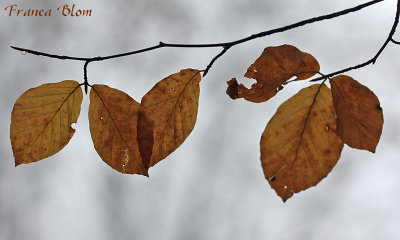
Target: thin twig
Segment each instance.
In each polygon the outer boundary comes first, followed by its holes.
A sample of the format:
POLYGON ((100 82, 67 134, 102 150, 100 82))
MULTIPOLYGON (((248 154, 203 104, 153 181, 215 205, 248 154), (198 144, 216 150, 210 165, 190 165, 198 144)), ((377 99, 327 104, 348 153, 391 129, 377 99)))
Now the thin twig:
POLYGON ((400 45, 400 42, 395 40, 392 38, 391 41, 395 44, 400 45))
POLYGON ((380 2, 385 0, 374 0, 363 4, 347 9, 333 13, 312 18, 282 27, 266 31, 261 32, 241 39, 229 42, 218 43, 204 44, 179 44, 159 42, 160 44, 149 47, 129 52, 118 54, 101 57, 92 57, 90 58, 61 55, 51 54, 29 49, 19 47, 11 46, 13 49, 27 53, 40 56, 65 60, 75 60, 88 62, 97 61, 101 61, 116 58, 132 55, 145 52, 154 50, 160 48, 168 47, 175 48, 206 48, 223 47, 224 49, 219 54, 214 57, 208 65, 204 72, 203 76, 206 75, 209 70, 215 61, 223 55, 225 54, 228 49, 236 45, 256 39, 274 34, 283 32, 309 24, 325 20, 334 18, 354 12, 358 11, 362 9, 380 2))
POLYGON ((85 94, 87 95, 88 91, 88 86, 89 86, 87 74, 87 67, 90 62, 91 61, 86 61, 84 65, 84 81, 83 85, 84 85, 85 94))
POLYGON ((339 74, 364 67, 371 64, 375 64, 375 63, 380 55, 386 47, 387 46, 389 42, 393 42, 396 44, 400 44, 400 42, 394 41, 393 37, 396 31, 396 29, 399 23, 400 13, 400 0, 398 0, 397 4, 397 8, 394 22, 390 32, 387 38, 379 50, 375 55, 375 56, 368 60, 364 62, 357 65, 333 72, 324 76, 323 76, 310 80, 310 82, 313 82, 322 80, 326 78, 332 77, 339 74))
POLYGON ((205 77, 208 72, 216 60, 224 54, 225 54, 226 51, 230 49, 229 48, 232 46, 228 46, 224 47, 222 51, 212 59, 206 68, 203 73, 203 77, 205 77))

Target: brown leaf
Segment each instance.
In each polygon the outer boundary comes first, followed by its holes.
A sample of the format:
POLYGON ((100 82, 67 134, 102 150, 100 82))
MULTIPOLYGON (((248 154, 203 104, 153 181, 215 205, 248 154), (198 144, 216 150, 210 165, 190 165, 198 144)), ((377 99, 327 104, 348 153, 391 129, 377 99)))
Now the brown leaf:
POLYGON ((140 104, 124 92, 104 85, 93 85, 90 94, 89 118, 90 130, 95 149, 100 156, 109 166, 122 173, 148 175, 147 169, 143 164, 140 155, 137 142, 137 126, 138 112, 140 104))
MULTIPOLYGON (((237 88, 236 86, 237 92, 233 94, 233 89, 229 90, 231 96, 238 96, 238 98, 243 98, 249 101, 258 103, 266 101, 276 95, 279 87, 288 80, 294 77, 298 77, 294 80, 303 80, 311 77, 320 71, 319 64, 313 56, 307 53, 301 51, 295 47, 290 45, 283 45, 275 47, 266 47, 261 55, 248 69, 244 76, 248 78, 252 78, 257 81, 249 90, 241 83, 237 88)), ((231 88, 231 84, 228 88, 231 88)))
POLYGON ((266 127, 261 139, 261 160, 265 177, 271 186, 284 201, 291 197, 293 194, 306 189, 317 184, 332 170, 339 158, 343 147, 343 142, 340 137, 336 135, 336 122, 331 93, 326 85, 317 84, 303 89, 281 105, 266 127))
POLYGON ((197 117, 199 94, 200 90, 199 85, 201 78, 199 70, 189 69, 185 69, 177 73, 171 75, 158 82, 147 94, 143 96, 139 111, 138 126, 138 139, 141 156, 146 167, 151 167, 166 157, 182 144, 194 128, 197 117))
POLYGON ((82 91, 78 82, 71 80, 66 80, 61 82, 55 83, 44 84, 38 87, 29 89, 16 100, 11 116, 10 135, 13 152, 15 160, 15 165, 24 164, 35 162, 50 156, 61 150, 69 141, 75 132, 71 125, 77 121, 80 111, 82 99, 82 91))
POLYGON ((330 80, 334 105, 337 116, 337 132, 344 142, 351 147, 359 149, 363 149, 374 152, 381 136, 383 124, 383 115, 379 100, 374 93, 365 86, 348 76, 340 75, 330 80))
POLYGON ((232 78, 231 80, 227 82, 228 86, 228 87, 226 91, 226 92, 230 97, 231 99, 235 99, 239 98, 238 93, 238 86, 239 86, 237 81, 236 78, 232 78))

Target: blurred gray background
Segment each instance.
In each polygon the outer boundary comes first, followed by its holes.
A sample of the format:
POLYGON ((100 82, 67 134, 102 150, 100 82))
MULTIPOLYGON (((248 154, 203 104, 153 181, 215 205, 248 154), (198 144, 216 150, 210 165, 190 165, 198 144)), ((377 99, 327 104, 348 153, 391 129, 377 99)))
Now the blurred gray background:
MULTIPOLYGON (((52 53, 87 57, 108 55, 147 47, 162 41, 169 43, 210 43, 235 40, 262 31, 282 26, 312 17, 337 11, 360 4, 366 1, 330 0, 255 0, 251 1, 227 0, 180 1, 174 0, 83 0, 74 2, 48 0, 18 1, 0 0, 0 88, 1 94, 0 141, 0 239, 39 239, 43 240, 96 239, 297 239, 399 239, 400 235, 400 129, 400 93, 400 46, 389 44, 376 64, 348 73, 354 78, 369 87, 379 98, 384 111, 385 121, 383 132, 376 154, 345 147, 340 160, 328 177, 315 187, 297 194, 284 204, 269 186, 263 175, 259 158, 259 141, 265 126, 280 104, 309 83, 299 82, 290 84, 275 97, 266 103, 256 104, 239 100, 233 101, 225 93, 227 81, 234 77, 251 84, 242 77, 248 67, 267 46, 291 44, 319 59, 322 73, 327 73, 365 61, 375 54, 385 40, 393 22, 396 0, 388 0, 353 14, 238 45, 218 60, 207 76, 202 80, 198 120, 195 129, 183 145, 166 159, 150 170, 150 178, 134 175, 122 175, 105 164, 96 153, 91 141, 87 119, 88 97, 84 99, 75 134, 68 145, 56 155, 36 163, 15 167, 9 137, 10 116, 15 100, 27 89, 49 82, 57 82, 67 79, 83 80, 83 62, 55 60, 21 53, 8 47, 14 45, 52 53), (75 3, 77 8, 94 10, 91 17, 63 17, 57 14, 51 17, 8 17, 3 9, 14 2, 22 9, 35 8, 56 8, 61 5, 75 3)), ((176 49, 166 48, 137 55, 89 64, 89 83, 99 83, 123 90, 138 101, 158 80, 187 67, 203 69, 221 49, 176 49)))

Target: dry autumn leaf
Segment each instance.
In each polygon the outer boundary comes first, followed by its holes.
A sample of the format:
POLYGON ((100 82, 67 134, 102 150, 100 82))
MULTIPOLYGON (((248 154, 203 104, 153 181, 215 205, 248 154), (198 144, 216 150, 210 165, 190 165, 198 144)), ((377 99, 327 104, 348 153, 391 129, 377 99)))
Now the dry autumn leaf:
POLYGON ((142 164, 137 142, 137 126, 138 112, 140 104, 124 92, 118 90, 104 85, 93 85, 90 94, 89 118, 90 130, 95 149, 100 156, 109 166, 122 173, 148 175, 147 168, 142 164))
POLYGON ((239 85, 236 79, 234 78, 233 78, 227 82, 228 86, 226 92, 230 97, 231 99, 235 99, 239 98, 239 90, 238 92, 239 85))
POLYGON ((335 133, 336 125, 335 114, 330 91, 326 85, 315 84, 300 91, 281 105, 267 125, 260 142, 261 150, 261 161, 265 177, 271 186, 284 201, 291 197, 293 194, 306 189, 317 184, 332 170, 339 158, 343 147, 343 142, 340 137, 335 133))
POLYGON ((189 69, 185 69, 177 73, 171 75, 158 82, 148 93, 143 96, 139 111, 138 124, 138 139, 141 156, 146 167, 151 167, 166 157, 182 144, 194 128, 197 117, 199 94, 200 90, 199 85, 201 78, 199 70, 189 69))
POLYGON ((335 110, 337 115, 337 132, 344 142, 351 147, 359 149, 363 149, 374 152, 381 136, 383 124, 383 115, 379 100, 374 93, 365 86, 348 76, 340 75, 330 80, 331 88, 335 110))
POLYGON ((249 101, 258 103, 266 101, 277 94, 279 87, 291 78, 296 77, 296 80, 303 80, 311 77, 319 72, 319 62, 311 55, 301 51, 295 47, 290 45, 283 45, 275 47, 266 47, 261 55, 248 69, 244 76, 248 78, 254 78, 257 82, 252 85, 251 89, 247 89, 243 84, 238 85, 236 79, 234 78, 228 82, 227 94, 232 98, 243 98, 249 101))
POLYGON ((82 99, 82 91, 78 82, 71 80, 67 80, 57 83, 44 84, 38 87, 29 89, 16 100, 11 116, 10 135, 13 152, 15 160, 15 165, 24 164, 38 161, 54 154, 61 150, 69 141, 75 132, 71 125, 77 121, 80 111, 82 99))

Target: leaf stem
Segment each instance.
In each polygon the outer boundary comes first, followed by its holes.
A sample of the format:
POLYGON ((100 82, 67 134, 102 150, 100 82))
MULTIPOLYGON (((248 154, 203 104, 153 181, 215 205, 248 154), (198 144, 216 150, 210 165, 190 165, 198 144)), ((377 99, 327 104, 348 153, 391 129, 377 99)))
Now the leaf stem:
POLYGON ((91 61, 86 61, 84 65, 84 84, 83 82, 85 94, 87 95, 88 91, 88 86, 92 86, 88 83, 87 71, 87 67, 90 62, 91 61))
POLYGON ((207 66, 203 73, 203 77, 205 77, 208 72, 216 60, 226 53, 226 51, 227 51, 233 46, 225 46, 222 51, 213 58, 207 66))

